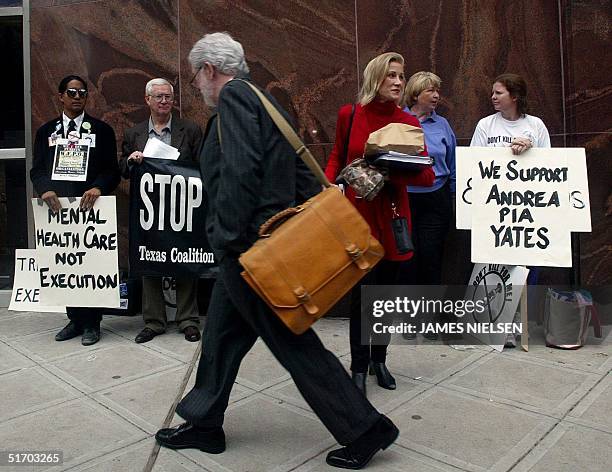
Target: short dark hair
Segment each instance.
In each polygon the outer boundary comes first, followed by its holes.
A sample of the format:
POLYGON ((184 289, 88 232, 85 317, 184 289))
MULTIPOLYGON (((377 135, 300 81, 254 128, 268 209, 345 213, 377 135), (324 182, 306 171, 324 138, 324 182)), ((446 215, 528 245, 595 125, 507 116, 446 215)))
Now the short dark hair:
POLYGON ((500 82, 508 91, 512 98, 516 98, 517 108, 519 115, 523 115, 527 113, 528 106, 527 103, 527 88, 525 80, 520 75, 511 73, 500 74, 495 80, 494 83, 500 82))
POLYGON ((77 75, 68 75, 61 80, 58 87, 58 92, 61 94, 65 92, 67 88, 68 83, 73 80, 77 80, 81 82, 83 84, 83 88, 87 91, 87 85, 86 81, 79 76, 77 75))

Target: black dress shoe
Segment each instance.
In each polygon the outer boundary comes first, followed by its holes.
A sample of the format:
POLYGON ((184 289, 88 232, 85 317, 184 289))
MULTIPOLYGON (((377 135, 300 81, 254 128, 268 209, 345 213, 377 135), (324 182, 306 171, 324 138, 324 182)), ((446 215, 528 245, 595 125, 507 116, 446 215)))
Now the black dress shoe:
POLYGON ((209 430, 198 428, 189 423, 185 423, 175 428, 169 428, 161 429, 156 433, 155 438, 160 445, 171 449, 180 449, 193 448, 213 454, 218 454, 224 452, 226 446, 225 441, 225 436, 222 428, 220 427, 209 430))
POLYGON ((201 337, 200 332, 198 328, 194 326, 188 326, 184 331, 185 338, 186 340, 191 342, 195 342, 199 341, 201 337))
POLYGON ((379 450, 383 450, 390 446, 396 439, 399 435, 399 431, 389 418, 382 416, 382 418, 369 430, 355 441, 351 443, 348 446, 329 452, 326 459, 327 464, 336 467, 355 470, 364 468, 372 458, 379 450))
POLYGON ((76 326, 76 324, 71 320, 62 330, 55 335, 55 341, 63 341, 71 339, 80 335, 83 333, 82 329, 76 326))
POLYGON ((354 372, 352 372, 352 380, 358 389, 362 392, 364 396, 368 396, 366 394, 366 380, 367 376, 366 373, 354 372))
POLYGON ((378 385, 386 389, 392 390, 396 390, 396 382, 393 376, 391 375, 386 366, 385 363, 370 362, 370 369, 369 371, 370 375, 376 375, 377 379, 378 385))
POLYGON ((100 327, 96 327, 94 328, 84 328, 82 338, 82 345, 87 346, 92 345, 98 342, 100 338, 100 327))
POLYGON ((138 343, 145 343, 151 340, 156 336, 160 334, 147 327, 145 327, 135 338, 135 342, 138 343))

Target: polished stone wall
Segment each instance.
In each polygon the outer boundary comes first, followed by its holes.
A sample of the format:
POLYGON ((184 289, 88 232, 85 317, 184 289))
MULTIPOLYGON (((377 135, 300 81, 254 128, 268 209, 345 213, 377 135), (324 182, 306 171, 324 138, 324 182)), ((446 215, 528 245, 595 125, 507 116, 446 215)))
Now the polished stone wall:
MULTIPOLYGON (((579 236, 581 277, 584 283, 612 283, 612 119, 609 114, 612 97, 610 74, 610 11, 608 2, 595 0, 529 0, 508 2, 500 0, 350 0, 324 1, 220 0, 203 2, 195 0, 32 0, 32 129, 60 112, 55 89, 61 77, 74 72, 90 82, 89 112, 111 123, 120 143, 124 130, 148 116, 143 98, 145 81, 161 75, 176 83, 177 112, 204 125, 208 115, 195 90, 189 84, 192 75, 186 57, 191 45, 205 32, 228 31, 244 45, 254 81, 266 86, 298 120, 300 134, 323 164, 334 140, 337 108, 355 99, 362 69, 370 58, 384 51, 397 50, 407 59, 406 73, 430 69, 442 77, 444 98, 440 111, 449 119, 462 145, 467 145, 478 119, 492 112, 489 99, 491 82, 496 75, 509 71, 523 75, 528 82, 531 111, 545 121, 555 146, 584 146, 587 150, 590 184, 593 233, 579 236)), ((467 236, 456 231, 450 236, 446 272, 448 282, 460 283, 469 269, 467 236)), ((121 261, 126 264, 127 182, 117 190, 121 225, 121 261)), ((543 275, 543 281, 569 282, 569 270, 548 268, 543 275)))

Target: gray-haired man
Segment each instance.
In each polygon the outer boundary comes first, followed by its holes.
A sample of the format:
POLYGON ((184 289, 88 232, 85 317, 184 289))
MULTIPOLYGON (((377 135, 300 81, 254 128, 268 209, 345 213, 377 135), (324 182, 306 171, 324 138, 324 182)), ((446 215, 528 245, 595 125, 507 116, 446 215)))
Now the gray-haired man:
MULTIPOLYGON (((123 177, 129 178, 131 166, 139 164, 145 159, 142 152, 149 138, 155 138, 180 150, 179 160, 197 161, 197 154, 202 137, 201 129, 197 124, 173 115, 174 94, 173 87, 167 80, 160 78, 149 80, 145 88, 145 101, 150 109, 150 118, 126 130, 122 147, 121 170, 123 177)), ((144 276, 143 280, 142 309, 145 327, 135 338, 135 343, 144 343, 165 332, 167 323, 161 277, 144 276)), ((185 334, 185 339, 192 342, 200 341, 200 328, 197 300, 197 278, 188 277, 176 277, 176 294, 177 304, 176 321, 180 330, 185 334)))
MULTIPOLYGON (((207 218, 207 233, 220 269, 209 307, 204 333, 202 354, 194 387, 178 405, 177 413, 188 421, 182 426, 159 430, 155 437, 161 445, 175 449, 196 448, 213 454, 225 451, 225 437, 222 427, 230 393, 242 360, 259 336, 290 374, 307 402, 338 442, 347 446, 328 453, 327 464, 339 467, 357 469, 364 467, 376 452, 389 446, 397 437, 398 431, 391 421, 376 411, 354 384, 336 357, 324 347, 312 328, 298 336, 289 331, 242 279, 238 256, 256 241, 258 227, 271 216, 312 196, 321 188, 275 125, 250 87, 238 78, 248 80, 248 68, 241 45, 224 32, 205 35, 194 45, 189 56, 195 82, 209 107, 217 107, 207 125, 200 161, 209 203, 207 218), (223 141, 221 147, 217 124, 223 141)), ((282 114, 287 115, 270 95, 264 92, 282 114)))

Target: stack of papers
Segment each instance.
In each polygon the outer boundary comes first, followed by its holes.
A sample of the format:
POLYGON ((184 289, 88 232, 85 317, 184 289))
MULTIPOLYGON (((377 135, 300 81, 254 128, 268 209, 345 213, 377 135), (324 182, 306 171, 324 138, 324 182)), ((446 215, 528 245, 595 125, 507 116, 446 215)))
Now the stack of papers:
POLYGON ((434 161, 432 157, 428 156, 414 155, 406 154, 394 151, 390 151, 385 153, 368 156, 366 158, 369 163, 373 165, 392 169, 409 170, 419 170, 423 168, 423 166, 429 166, 433 165, 434 161))
POLYGON ((171 146, 166 144, 160 140, 155 138, 149 138, 147 142, 143 151, 144 158, 154 158, 161 159, 178 160, 180 153, 177 149, 171 146))

